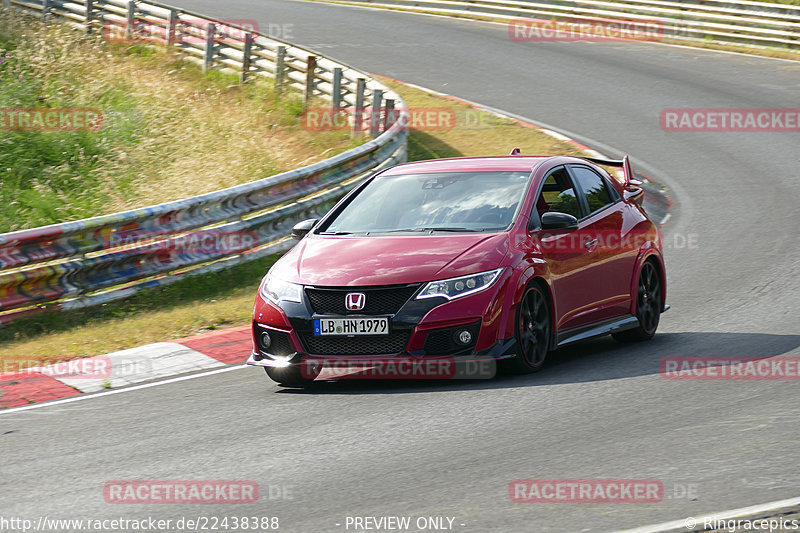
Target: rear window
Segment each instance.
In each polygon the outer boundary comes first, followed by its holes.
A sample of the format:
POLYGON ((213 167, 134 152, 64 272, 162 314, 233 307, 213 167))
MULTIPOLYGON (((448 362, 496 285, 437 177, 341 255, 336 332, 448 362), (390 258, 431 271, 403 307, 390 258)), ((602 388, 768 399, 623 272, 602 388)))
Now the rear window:
POLYGON ((583 192, 587 201, 589 208, 589 214, 594 213, 615 202, 614 201, 606 183, 597 173, 587 167, 577 166, 572 166, 571 170, 575 178, 583 192))

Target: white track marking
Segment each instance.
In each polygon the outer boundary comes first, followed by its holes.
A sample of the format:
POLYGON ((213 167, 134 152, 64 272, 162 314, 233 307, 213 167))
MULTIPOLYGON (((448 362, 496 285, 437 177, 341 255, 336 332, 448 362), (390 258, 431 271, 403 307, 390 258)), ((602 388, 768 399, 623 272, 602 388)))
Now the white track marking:
POLYGON ((693 517, 647 526, 615 532, 617 533, 665 533, 675 531, 683 531, 689 533, 693 531, 703 531, 703 524, 705 521, 720 520, 743 519, 749 516, 760 514, 766 512, 784 509, 790 510, 791 507, 800 506, 800 497, 774 501, 762 504, 693 517), (690 528, 689 523, 690 520, 694 521, 696 525, 690 528))

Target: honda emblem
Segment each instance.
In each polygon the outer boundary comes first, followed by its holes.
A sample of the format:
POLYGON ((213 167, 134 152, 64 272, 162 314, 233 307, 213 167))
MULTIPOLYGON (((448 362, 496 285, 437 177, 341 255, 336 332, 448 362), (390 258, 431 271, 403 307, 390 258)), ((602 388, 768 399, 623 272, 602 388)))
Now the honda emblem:
POLYGON ((359 311, 364 309, 366 302, 366 295, 363 293, 348 293, 346 297, 346 309, 350 311, 359 311))

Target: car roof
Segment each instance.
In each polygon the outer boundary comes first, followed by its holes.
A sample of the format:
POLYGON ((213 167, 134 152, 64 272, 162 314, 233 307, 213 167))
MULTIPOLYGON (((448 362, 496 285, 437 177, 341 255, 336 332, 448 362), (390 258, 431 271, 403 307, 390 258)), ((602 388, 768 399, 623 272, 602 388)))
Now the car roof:
POLYGON ((527 156, 515 155, 513 156, 493 156, 467 157, 431 160, 408 163, 395 166, 382 173, 382 175, 394 175, 416 173, 425 173, 459 171, 523 171, 530 172, 541 162, 554 156, 527 156))

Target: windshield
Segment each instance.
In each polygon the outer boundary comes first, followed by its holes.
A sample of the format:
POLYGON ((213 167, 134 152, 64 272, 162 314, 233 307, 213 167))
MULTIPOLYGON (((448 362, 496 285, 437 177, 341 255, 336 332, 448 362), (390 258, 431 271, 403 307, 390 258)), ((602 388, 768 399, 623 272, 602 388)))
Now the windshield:
POLYGON ((395 175, 378 177, 368 185, 323 229, 322 234, 332 234, 403 232, 430 232, 443 231, 460 232, 503 231, 511 225, 522 201, 529 181, 530 173, 517 171, 480 171, 395 175))

